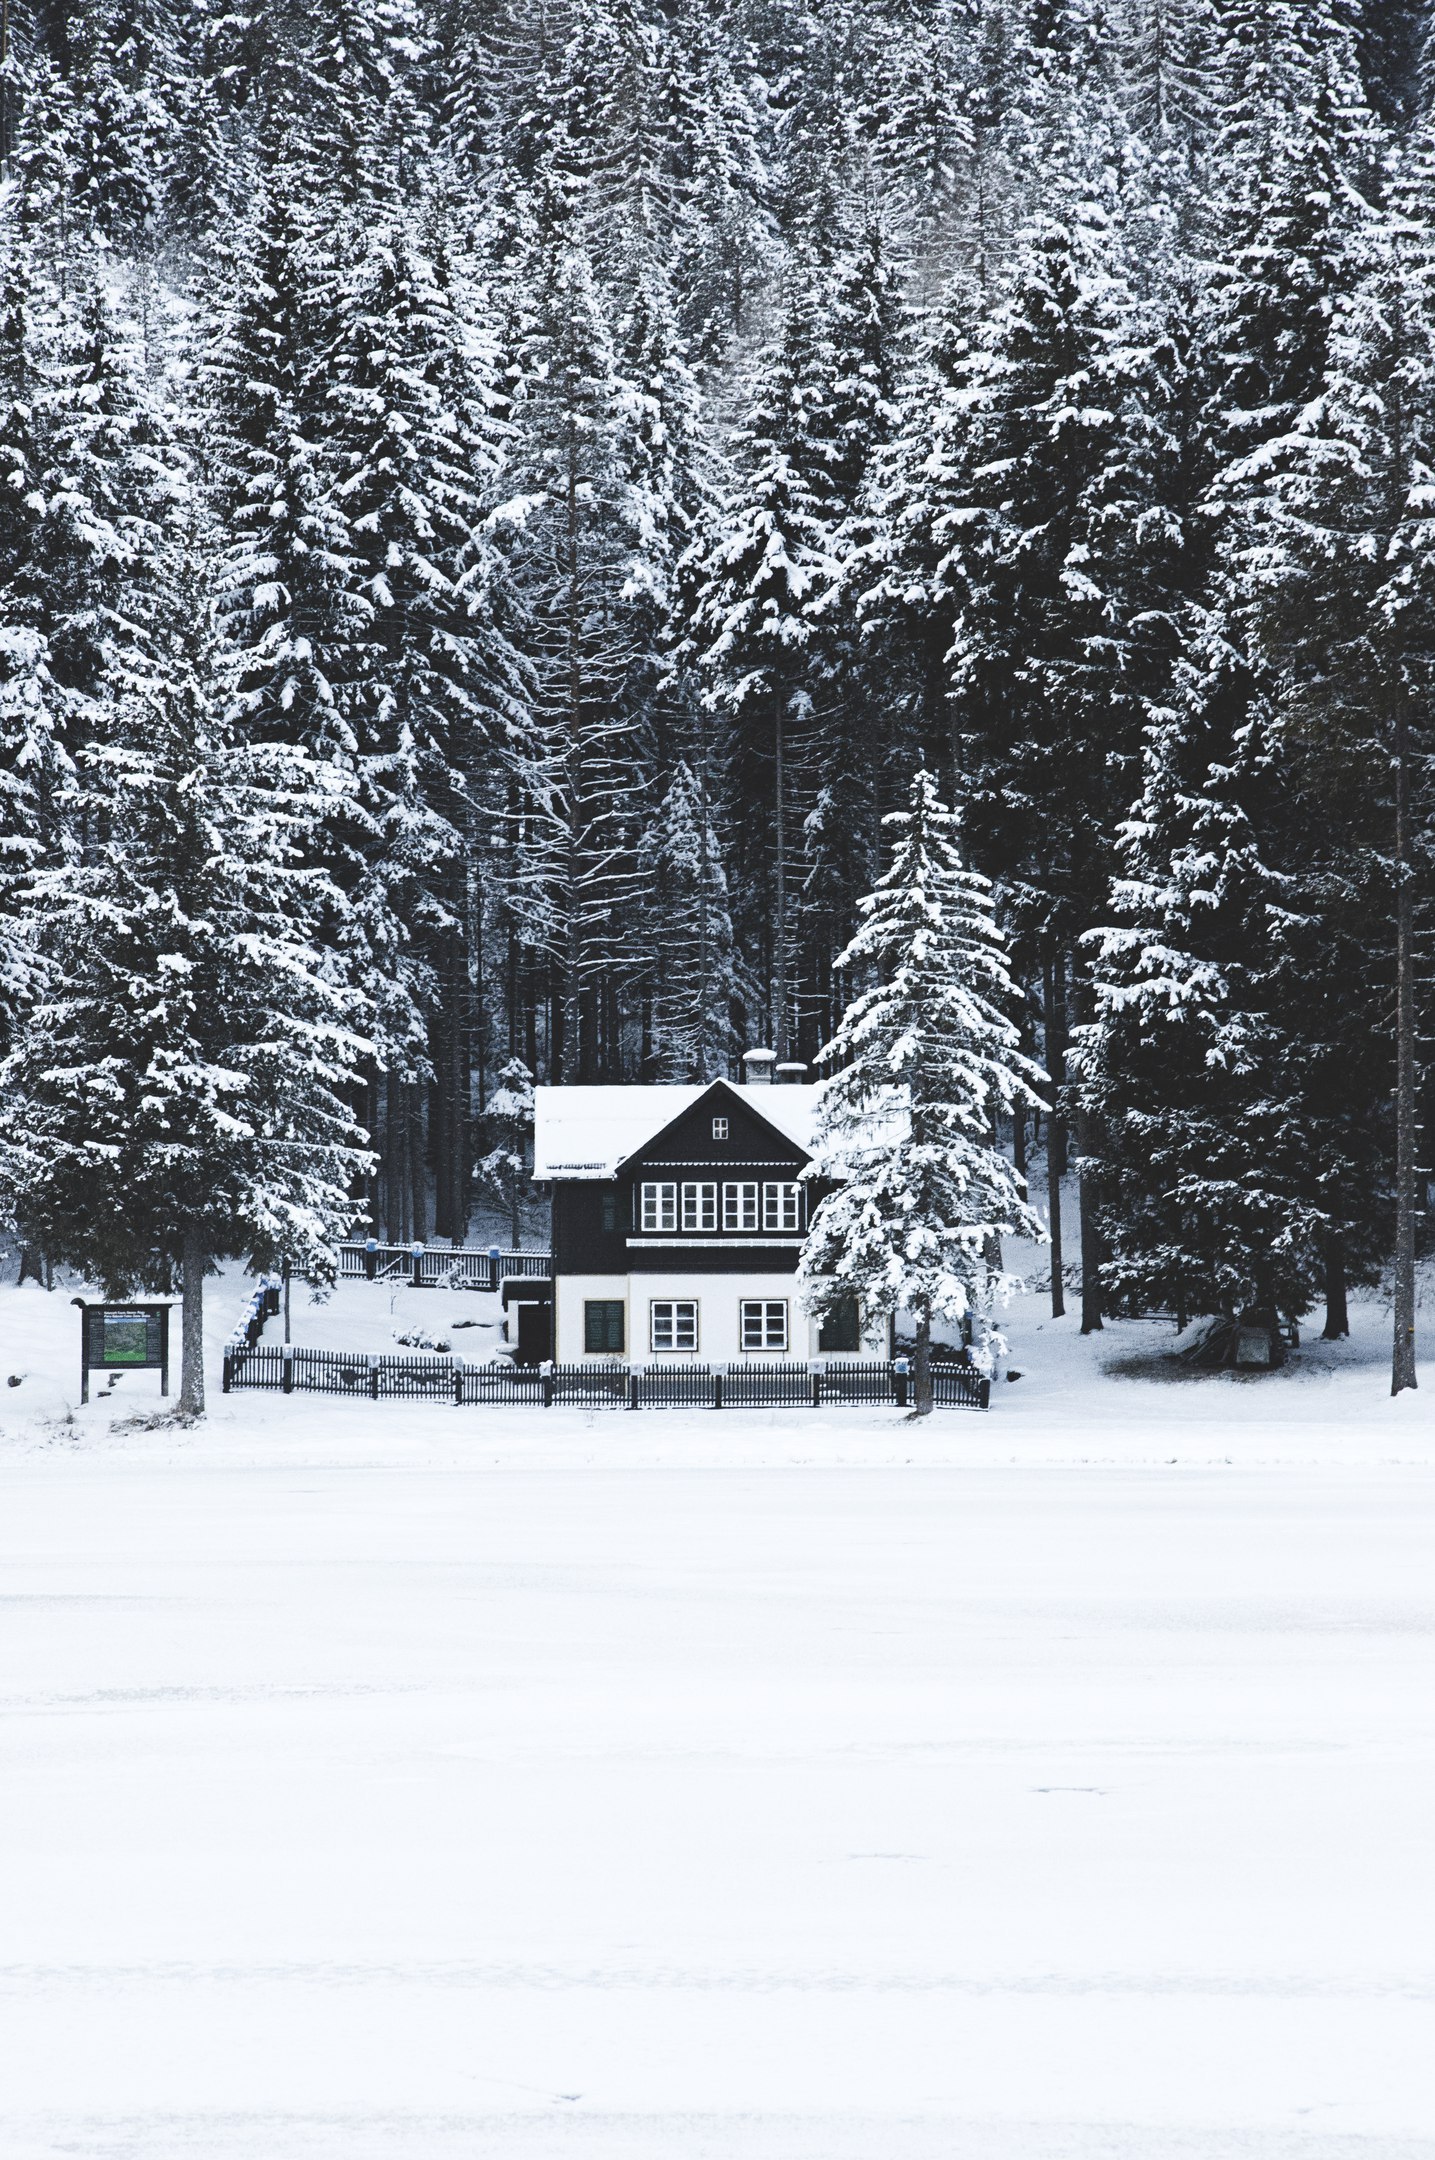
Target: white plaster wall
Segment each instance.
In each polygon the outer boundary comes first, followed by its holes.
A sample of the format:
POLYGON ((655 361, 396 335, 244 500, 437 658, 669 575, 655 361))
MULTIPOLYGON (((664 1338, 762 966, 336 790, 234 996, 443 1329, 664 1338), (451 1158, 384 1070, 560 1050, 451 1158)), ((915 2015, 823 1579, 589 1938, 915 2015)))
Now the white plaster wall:
MULTIPOLYGON (((554 1323, 555 1361, 561 1365, 584 1362, 584 1305, 587 1300, 621 1300, 629 1304, 627 1275, 559 1275, 554 1284, 554 1323)), ((626 1358, 632 1355, 631 1309, 625 1326, 626 1358)))
POLYGON ((667 1272, 634 1275, 630 1278, 631 1354, 636 1361, 669 1363, 675 1354, 650 1352, 650 1300, 693 1299, 699 1305, 699 1341, 696 1360, 708 1364, 725 1364, 764 1354, 741 1351, 739 1304, 745 1298, 782 1299, 788 1303, 788 1356, 805 1360, 815 1353, 816 1330, 801 1308, 793 1274, 729 1274, 667 1272))
MULTIPOLYGON (((650 1300, 693 1299, 699 1304, 699 1363, 723 1365, 769 1354, 742 1351, 739 1303, 747 1298, 782 1299, 788 1303, 788 1356, 807 1361, 817 1356, 818 1324, 803 1311, 794 1274, 736 1274, 664 1272, 630 1275, 559 1276, 555 1284, 555 1359, 563 1365, 584 1362, 584 1304, 589 1299, 622 1300, 625 1306, 625 1361, 666 1363, 687 1353, 650 1352, 650 1300)), ((881 1359, 887 1355, 886 1325, 879 1321, 867 1327, 858 1356, 881 1359)))
MULTIPOLYGON (((699 1303, 699 1362, 714 1364, 738 1363, 764 1353, 742 1351, 739 1303, 746 1298, 785 1299, 788 1305, 789 1356, 806 1361, 817 1356, 818 1323, 803 1311, 795 1275, 756 1273, 746 1274, 634 1274, 630 1279, 630 1356, 637 1360, 649 1360, 649 1301, 656 1298, 692 1298, 699 1303)), ((865 1357, 886 1357, 886 1328, 878 1322, 866 1332, 860 1354, 865 1357)), ((658 1361, 665 1362, 673 1353, 661 1353, 658 1361)))

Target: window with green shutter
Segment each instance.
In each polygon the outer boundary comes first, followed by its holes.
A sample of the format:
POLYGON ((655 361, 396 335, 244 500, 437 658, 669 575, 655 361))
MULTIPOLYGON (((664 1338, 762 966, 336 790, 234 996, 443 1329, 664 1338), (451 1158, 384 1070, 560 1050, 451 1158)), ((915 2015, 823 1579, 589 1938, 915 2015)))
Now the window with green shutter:
POLYGON ((621 1354, 625 1347, 624 1324, 624 1303, 620 1300, 585 1301, 585 1353, 621 1354))

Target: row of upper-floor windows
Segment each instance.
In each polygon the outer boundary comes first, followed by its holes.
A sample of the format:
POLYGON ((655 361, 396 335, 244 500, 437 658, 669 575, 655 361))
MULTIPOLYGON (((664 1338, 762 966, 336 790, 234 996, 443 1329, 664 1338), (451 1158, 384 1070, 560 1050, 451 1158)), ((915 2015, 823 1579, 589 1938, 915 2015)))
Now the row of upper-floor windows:
POLYGON ((675 1182, 653 1181, 640 1184, 638 1220, 642 1232, 711 1232, 800 1231, 804 1226, 803 1188, 796 1181, 693 1181, 675 1182))

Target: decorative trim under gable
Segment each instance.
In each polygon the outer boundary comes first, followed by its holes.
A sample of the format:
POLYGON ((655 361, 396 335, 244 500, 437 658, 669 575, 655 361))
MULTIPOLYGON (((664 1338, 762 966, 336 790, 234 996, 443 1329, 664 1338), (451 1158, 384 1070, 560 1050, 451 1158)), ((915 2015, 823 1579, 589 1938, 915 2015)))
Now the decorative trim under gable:
POLYGON ((734 1232, 722 1237, 687 1237, 675 1235, 648 1237, 628 1237, 625 1242, 629 1248, 658 1250, 695 1248, 727 1250, 735 1253, 758 1248, 800 1248, 807 1242, 804 1236, 785 1236, 763 1237, 734 1232))

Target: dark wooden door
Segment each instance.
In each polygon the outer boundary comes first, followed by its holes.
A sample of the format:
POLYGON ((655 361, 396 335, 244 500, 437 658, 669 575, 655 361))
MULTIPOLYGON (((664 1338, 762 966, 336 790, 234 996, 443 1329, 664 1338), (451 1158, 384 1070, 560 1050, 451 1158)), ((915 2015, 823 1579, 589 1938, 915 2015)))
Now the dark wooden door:
POLYGON ((551 1304, 525 1304, 518 1305, 517 1362, 524 1365, 534 1365, 547 1362, 552 1355, 553 1309, 551 1304))

